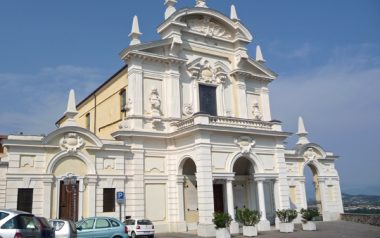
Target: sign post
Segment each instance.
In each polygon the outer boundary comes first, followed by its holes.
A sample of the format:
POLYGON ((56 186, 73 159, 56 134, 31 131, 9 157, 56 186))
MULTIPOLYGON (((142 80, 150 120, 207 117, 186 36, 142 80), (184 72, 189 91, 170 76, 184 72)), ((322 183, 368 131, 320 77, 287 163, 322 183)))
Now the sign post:
POLYGON ((119 220, 122 221, 122 204, 126 203, 125 202, 125 193, 121 191, 118 191, 116 194, 116 198, 117 202, 119 205, 119 220))

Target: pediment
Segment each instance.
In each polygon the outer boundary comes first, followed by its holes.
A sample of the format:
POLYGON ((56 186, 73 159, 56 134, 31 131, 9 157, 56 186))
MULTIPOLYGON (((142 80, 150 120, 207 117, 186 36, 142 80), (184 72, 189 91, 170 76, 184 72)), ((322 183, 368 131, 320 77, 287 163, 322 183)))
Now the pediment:
MULTIPOLYGON (((238 21, 234 21, 229 18, 221 13, 217 11, 211 9, 205 8, 193 8, 189 9, 183 9, 176 12, 164 22, 159 26, 158 31, 159 33, 171 31, 177 31, 179 27, 182 31, 189 32, 195 34, 227 41, 232 42, 240 41, 251 42, 253 38, 250 32, 238 21)), ((170 33, 166 33, 165 35, 170 35, 170 33)))
POLYGON ((249 59, 242 58, 244 59, 241 59, 238 65, 238 69, 234 71, 236 72, 246 74, 247 77, 258 78, 264 79, 270 81, 274 80, 277 76, 277 74, 272 71, 262 64, 258 63, 252 59, 248 58, 249 59))
POLYGON ((41 141, 43 145, 55 146, 59 146, 62 150, 71 151, 75 151, 83 149, 85 147, 93 147, 93 146, 101 148, 103 144, 99 138, 95 135, 89 131, 81 127, 70 126, 68 127, 63 127, 59 128, 48 135, 41 141))

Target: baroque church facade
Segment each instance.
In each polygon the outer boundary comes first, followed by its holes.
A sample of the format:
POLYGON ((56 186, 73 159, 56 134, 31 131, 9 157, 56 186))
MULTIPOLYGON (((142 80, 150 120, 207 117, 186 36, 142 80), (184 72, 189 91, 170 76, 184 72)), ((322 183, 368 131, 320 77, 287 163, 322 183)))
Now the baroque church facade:
MULTIPOLYGON (((338 173, 334 166, 337 156, 308 140, 302 119, 299 119, 298 141, 292 150, 285 148, 284 142, 291 134, 282 130, 281 122, 271 118, 268 86, 278 75, 267 67, 258 45, 255 59, 247 54, 247 46, 253 38, 249 30, 242 24, 233 5, 229 17, 207 7, 206 1, 196 1, 195 7, 178 10, 174 7, 177 0, 166 0, 165 20, 157 29, 161 39, 147 43, 139 42, 140 32, 137 16, 133 20, 130 45, 119 54, 126 65, 78 104, 75 103, 74 90, 70 92, 67 109, 63 117, 57 121, 57 129, 45 136, 9 135, 1 140, 6 150, 0 162, 0 208, 24 209, 48 218, 70 218, 75 220, 91 216, 118 216, 146 217, 154 222, 157 232, 175 232, 196 230, 200 236, 214 236, 215 232, 212 220, 214 211, 228 212, 235 219, 235 209, 245 207, 262 212, 259 230, 269 230, 271 225, 276 225, 275 210, 293 208, 299 210, 307 207, 304 170, 308 166, 313 174, 317 205, 325 221, 338 219, 343 210, 338 173), (116 192, 124 192, 126 198, 119 205, 116 201, 116 192)), ((231 233, 238 231, 238 225, 234 220, 231 225, 231 233)))

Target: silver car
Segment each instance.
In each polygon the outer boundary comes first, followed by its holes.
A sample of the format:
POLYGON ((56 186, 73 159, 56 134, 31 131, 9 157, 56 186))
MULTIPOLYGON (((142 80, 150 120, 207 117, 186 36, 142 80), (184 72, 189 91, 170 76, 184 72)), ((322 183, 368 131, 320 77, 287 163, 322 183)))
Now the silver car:
POLYGON ((75 223, 73 221, 64 219, 51 219, 50 218, 49 223, 55 230, 55 238, 76 238, 77 236, 77 232, 75 223))
POLYGON ((26 212, 7 209, 3 209, 5 210, 0 210, 0 233, 3 238, 21 238, 25 237, 32 238, 37 238, 41 237, 41 232, 39 228, 40 224, 34 215, 26 212))

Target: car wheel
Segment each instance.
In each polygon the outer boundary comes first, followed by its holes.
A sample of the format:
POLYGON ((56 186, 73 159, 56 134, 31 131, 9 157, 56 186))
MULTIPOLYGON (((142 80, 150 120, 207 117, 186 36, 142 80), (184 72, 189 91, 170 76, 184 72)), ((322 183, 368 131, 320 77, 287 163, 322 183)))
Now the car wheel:
POLYGON ((132 238, 136 238, 136 236, 135 232, 132 232, 131 235, 132 238))
POLYGON ((154 235, 150 235, 147 237, 151 238, 154 238, 154 235))

